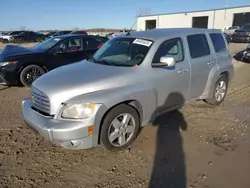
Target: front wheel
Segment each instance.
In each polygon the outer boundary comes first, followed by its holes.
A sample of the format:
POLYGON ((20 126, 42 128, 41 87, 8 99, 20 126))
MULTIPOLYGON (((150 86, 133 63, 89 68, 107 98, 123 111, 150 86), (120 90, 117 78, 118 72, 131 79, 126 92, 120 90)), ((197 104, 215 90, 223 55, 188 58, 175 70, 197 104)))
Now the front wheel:
POLYGON ((114 151, 118 151, 126 148, 132 144, 132 143, 136 138, 139 132, 140 127, 140 123, 139 116, 136 110, 132 107, 128 105, 122 104, 121 105, 114 107, 106 116, 103 121, 103 122, 100 134, 100 141, 103 146, 108 150, 114 151))
POLYGON ((37 65, 30 65, 26 67, 21 71, 20 78, 21 83, 26 87, 30 87, 34 80, 35 80, 40 76, 44 74, 45 72, 43 68, 37 65))
POLYGON ((226 96, 228 87, 228 82, 227 77, 223 74, 221 75, 220 75, 216 82, 215 81, 214 87, 213 87, 210 95, 208 99, 205 99, 205 102, 212 105, 217 105, 221 104, 224 100, 226 96))

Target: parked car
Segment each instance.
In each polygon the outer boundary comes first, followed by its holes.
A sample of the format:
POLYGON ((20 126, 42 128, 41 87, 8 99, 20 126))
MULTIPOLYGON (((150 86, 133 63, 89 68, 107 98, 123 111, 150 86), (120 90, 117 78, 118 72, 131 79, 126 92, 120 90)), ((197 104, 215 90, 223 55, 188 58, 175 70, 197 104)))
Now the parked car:
POLYGON ((226 39, 228 44, 231 42, 230 36, 226 33, 223 33, 226 39))
POLYGON ((52 36, 56 33, 58 32, 56 31, 52 31, 46 34, 45 35, 46 39, 50 38, 52 36))
POLYGON ((116 151, 128 147, 136 138, 141 127, 153 121, 159 114, 179 108, 188 102, 195 100, 203 100, 212 105, 218 105, 223 102, 229 85, 233 77, 234 70, 230 53, 225 39, 221 31, 215 30, 187 28, 188 29, 161 29, 130 33, 118 36, 108 41, 88 60, 59 68, 40 77, 33 83, 31 89, 32 99, 25 99, 22 104, 24 119, 30 127, 46 139, 63 147, 73 149, 81 149, 93 147, 100 143, 108 150, 116 151))
POLYGON ((49 38, 53 38, 54 37, 64 35, 69 34, 73 31, 65 30, 63 31, 59 31, 55 33, 50 35, 49 38))
POLYGON ((38 34, 32 31, 25 31, 19 34, 20 35, 15 35, 10 38, 10 42, 16 43, 31 42, 41 42, 45 40, 45 36, 42 34, 38 34))
POLYGON ((0 42, 7 43, 11 42, 11 41, 13 37, 18 35, 22 33, 23 32, 25 31, 13 31, 11 32, 5 33, 5 35, 0 36, 0 42))
POLYGON ((250 62, 250 44, 249 44, 244 51, 241 52, 236 55, 236 57, 238 60, 250 62), (241 56, 239 59, 240 54, 241 56))
POLYGON ((41 75, 49 71, 58 67, 82 60, 86 58, 91 57, 101 45, 105 43, 108 39, 104 37, 98 37, 86 35, 65 35, 52 38, 42 42, 35 46, 31 48, 25 48, 20 46, 8 45, 4 48, 0 55, 0 83, 7 85, 14 85, 21 84, 25 86, 29 87, 33 81, 41 75))
POLYGON ((87 35, 89 34, 85 31, 80 30, 78 31, 73 31, 69 34, 83 34, 87 35))
POLYGON ((246 23, 248 24, 244 24, 240 29, 235 30, 234 34, 232 36, 232 41, 235 42, 250 42, 250 23, 246 23))
POLYGON ((234 26, 230 27, 224 31, 224 32, 230 36, 232 36, 236 30, 237 30, 241 28, 238 26, 234 26))

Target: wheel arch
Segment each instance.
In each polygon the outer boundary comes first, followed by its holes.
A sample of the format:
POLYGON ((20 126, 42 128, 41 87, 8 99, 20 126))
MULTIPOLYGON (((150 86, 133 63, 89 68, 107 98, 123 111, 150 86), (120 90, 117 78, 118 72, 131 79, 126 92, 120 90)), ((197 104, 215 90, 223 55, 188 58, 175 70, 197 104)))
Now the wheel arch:
POLYGON ((122 104, 125 104, 131 107, 135 110, 136 110, 137 113, 139 118, 140 124, 140 128, 141 126, 141 125, 143 117, 143 110, 142 106, 139 101, 132 99, 130 100, 128 100, 117 103, 110 107, 104 114, 101 119, 101 120, 98 133, 98 144, 100 144, 100 136, 103 123, 104 120, 109 112, 114 108, 122 104))
POLYGON ((47 70, 46 66, 43 65, 39 62, 26 62, 28 63, 24 63, 19 66, 18 67, 18 71, 17 69, 19 77, 20 75, 22 70, 26 67, 31 65, 35 65, 39 66, 44 69, 44 71, 48 72, 48 68, 47 70))
POLYGON ((17 71, 17 78, 18 78, 17 82, 22 85, 20 78, 21 73, 24 68, 31 65, 35 65, 41 67, 45 72, 46 74, 48 71, 48 70, 45 66, 40 63, 36 62, 38 63, 31 62, 27 62, 29 63, 21 64, 22 65, 18 66, 17 71))

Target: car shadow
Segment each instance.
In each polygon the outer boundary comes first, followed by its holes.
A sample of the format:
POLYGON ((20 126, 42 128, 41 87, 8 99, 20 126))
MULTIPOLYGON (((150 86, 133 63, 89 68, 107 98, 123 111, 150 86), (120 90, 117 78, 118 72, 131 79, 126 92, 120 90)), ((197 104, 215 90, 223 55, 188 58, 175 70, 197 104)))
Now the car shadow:
MULTIPOLYGON (((182 188, 186 188, 186 176, 185 157, 183 149, 183 141, 181 135, 181 130, 187 130, 187 124, 183 115, 179 110, 176 110, 171 112, 160 115, 153 120, 152 123, 154 126, 158 126, 157 135, 157 142, 154 161, 154 164, 149 184, 149 188, 166 188, 171 187, 182 188)), ((184 104, 184 99, 181 94, 177 93, 172 93, 166 98, 165 104, 169 104, 173 101, 180 101, 180 104, 184 104)))

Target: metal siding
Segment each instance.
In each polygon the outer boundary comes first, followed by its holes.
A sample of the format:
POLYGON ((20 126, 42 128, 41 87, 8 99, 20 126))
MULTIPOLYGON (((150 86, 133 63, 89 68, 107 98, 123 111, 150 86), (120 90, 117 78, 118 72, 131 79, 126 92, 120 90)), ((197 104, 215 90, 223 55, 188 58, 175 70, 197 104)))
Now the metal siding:
POLYGON ((207 16, 209 17, 208 22, 208 28, 211 29, 213 28, 218 29, 225 30, 223 29, 227 26, 232 26, 234 15, 235 13, 239 13, 250 12, 250 6, 246 7, 232 8, 206 11, 201 12, 201 11, 196 12, 180 13, 173 14, 159 15, 140 17, 138 19, 137 28, 138 32, 140 30, 145 30, 145 21, 148 20, 154 19, 157 21, 156 26, 157 24, 157 28, 175 28, 192 27, 192 17, 207 16))

